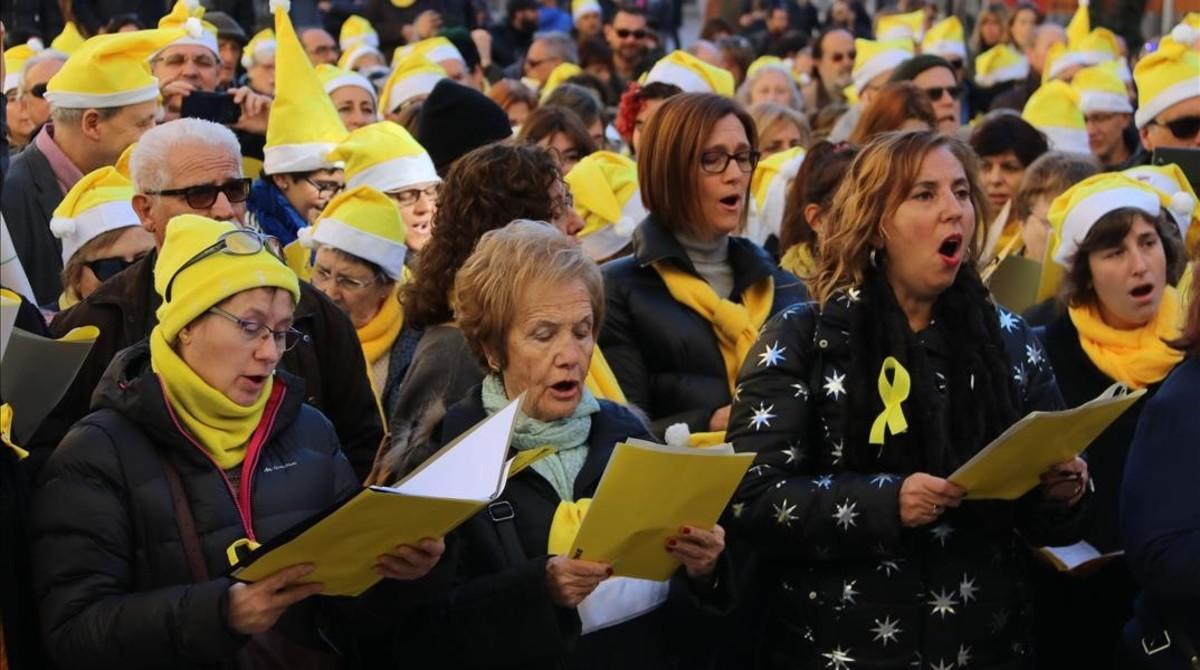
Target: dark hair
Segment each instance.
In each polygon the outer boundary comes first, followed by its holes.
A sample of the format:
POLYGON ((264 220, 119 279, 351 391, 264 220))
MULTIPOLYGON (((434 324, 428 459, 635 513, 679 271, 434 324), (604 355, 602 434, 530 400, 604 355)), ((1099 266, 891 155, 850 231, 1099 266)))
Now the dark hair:
POLYGON ((611 48, 603 38, 594 36, 578 42, 578 65, 585 70, 590 66, 595 65, 607 66, 611 71, 614 67, 613 53, 611 48))
POLYGON ((458 270, 469 256, 483 233, 503 227, 515 219, 553 220, 555 204, 548 195, 553 184, 561 178, 557 163, 549 151, 535 145, 503 142, 478 148, 459 159, 449 171, 442 186, 431 239, 421 251, 420 272, 402 290, 406 322, 420 329, 449 321, 454 317, 449 297, 458 270))
POLYGON ((735 79, 735 85, 740 85, 745 78, 749 68, 757 56, 756 50, 747 38, 740 35, 733 35, 716 40, 716 46, 727 61, 732 61, 734 68, 730 70, 735 79))
POLYGON ((1031 216, 1034 205, 1039 198, 1053 199, 1081 181, 1101 172, 1102 167, 1097 159, 1092 155, 1059 151, 1048 151, 1027 166, 1016 194, 1012 198, 1012 218, 1023 220, 1031 216))
POLYGON ((117 33, 123 27, 129 25, 133 25, 137 30, 141 30, 145 27, 136 13, 124 13, 113 16, 104 26, 101 32, 105 34, 117 33))
POLYGON ((1187 260, 1177 227, 1168 212, 1162 210, 1158 217, 1151 217, 1137 208, 1126 207, 1114 210, 1099 218, 1092 226, 1071 259, 1063 280, 1061 299, 1067 305, 1076 306, 1094 303, 1097 298, 1088 257, 1091 253, 1120 246, 1134 224, 1139 218, 1151 222, 1161 241, 1166 262, 1166 283, 1173 285, 1177 283, 1184 270, 1187 260))
POLYGON ((445 29, 441 31, 440 35, 448 39, 457 49, 465 62, 466 70, 472 73, 481 63, 481 57, 477 47, 465 28, 457 27, 445 29))
POLYGON ((415 138, 419 133, 419 123, 424 101, 416 101, 402 107, 396 116, 396 123, 402 126, 415 138))
POLYGON ((1174 348, 1187 352, 1194 356, 1200 356, 1200 261, 1194 261, 1192 265, 1193 275, 1190 290, 1191 299, 1181 336, 1178 340, 1170 343, 1174 348))
POLYGON ((339 248, 329 245, 318 245, 317 246, 327 249, 342 261, 360 264, 367 270, 379 281, 386 283, 393 283, 397 280, 391 278, 383 269, 379 264, 339 248))
POLYGON ((825 212, 831 208, 834 194, 848 171, 850 165, 857 153, 857 148, 846 144, 834 144, 822 140, 811 148, 803 161, 789 192, 781 225, 780 250, 781 254, 796 244, 804 244, 815 250, 817 240, 816 233, 806 219, 804 211, 808 205, 815 204, 825 212))
POLYGON ((572 142, 579 153, 581 158, 595 152, 597 148, 586 127, 578 114, 566 107, 554 106, 541 106, 530 115, 522 126, 518 138, 522 142, 534 144, 557 133, 564 133, 572 142))
POLYGON ((538 9, 539 6, 536 0, 508 0, 506 7, 506 16, 510 19, 518 12, 538 9))
POLYGON ((729 35, 737 33, 730 24, 722 18, 718 16, 714 16, 705 21, 700 32, 700 39, 708 41, 712 41, 716 39, 718 35, 724 34, 729 35))
POLYGON ((835 32, 844 32, 850 35, 853 40, 854 36, 853 32, 841 27, 827 27, 819 33, 816 39, 813 43, 812 56, 814 62, 819 61, 823 58, 823 44, 826 37, 835 32))
POLYGON ((522 82, 514 79, 503 79, 490 86, 487 96, 496 103, 503 110, 507 112, 509 106, 516 103, 525 103, 531 112, 538 107, 538 99, 536 93, 522 82))
POLYGON ((645 18, 648 20, 648 15, 646 11, 638 6, 624 3, 617 3, 613 15, 615 20, 616 14, 622 13, 645 18))
POLYGON ((605 123, 603 104, 596 92, 591 89, 578 84, 568 82, 560 85, 541 101, 541 107, 560 107, 575 112, 585 128, 589 128, 597 122, 605 123))
POLYGON ((877 134, 901 129, 908 120, 918 120, 926 123, 929 130, 937 127, 936 116, 929 97, 921 88, 909 81, 899 81, 890 83, 883 87, 871 104, 862 114, 850 135, 849 142, 856 144, 864 144, 877 134))
POLYGON ((979 157, 997 156, 1012 151, 1023 167, 1027 167, 1036 159, 1049 149, 1045 135, 1019 116, 1013 113, 1005 111, 990 114, 981 122, 971 134, 969 143, 979 157))
POLYGON ((771 55, 784 58, 801 51, 808 46, 809 41, 806 35, 796 30, 789 30, 767 50, 767 55, 771 55))

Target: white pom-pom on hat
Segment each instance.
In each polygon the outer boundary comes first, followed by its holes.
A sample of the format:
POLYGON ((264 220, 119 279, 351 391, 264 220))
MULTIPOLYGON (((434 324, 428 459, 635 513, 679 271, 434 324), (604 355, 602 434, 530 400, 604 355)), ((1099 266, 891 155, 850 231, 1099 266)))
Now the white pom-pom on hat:
POLYGON ((1170 36, 1172 40, 1181 45, 1190 47, 1197 39, 1197 31, 1188 24, 1181 23, 1171 31, 1170 36))
POLYGON ((291 4, 290 0, 270 0, 269 5, 270 11, 273 13, 279 10, 281 10, 286 13, 290 12, 291 4))
POLYGON ((1179 191, 1172 196, 1169 209, 1190 219, 1195 209, 1196 202, 1192 195, 1184 191, 1179 191))
POLYGON ((665 441, 669 446, 680 447, 687 447, 690 439, 691 433, 686 423, 677 423, 669 426, 665 432, 665 441))
POLYGON ((194 11, 201 6, 199 0, 184 0, 184 5, 186 9, 190 12, 194 11))
POLYGON ((195 17, 189 17, 185 22, 183 28, 190 38, 199 38, 203 33, 203 26, 201 20, 195 17))
POLYGON ((77 221, 73 218, 53 217, 50 222, 50 230, 58 239, 63 239, 74 235, 77 228, 77 221))
POLYGON ((297 239, 303 248, 313 249, 315 244, 314 240, 315 226, 307 226, 297 230, 297 239))
POLYGON ((1090 3, 1090 0, 1078 0, 1078 4, 1079 6, 1084 8, 1089 7, 1090 3))

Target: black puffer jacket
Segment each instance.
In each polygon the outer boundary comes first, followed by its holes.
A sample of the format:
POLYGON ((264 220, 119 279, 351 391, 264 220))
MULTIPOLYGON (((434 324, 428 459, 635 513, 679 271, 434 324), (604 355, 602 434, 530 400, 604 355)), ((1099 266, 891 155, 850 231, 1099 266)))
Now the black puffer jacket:
MULTIPOLYGON (((773 614, 765 635, 769 667, 808 668, 1021 668, 1025 639, 1025 548, 1017 533, 1038 544, 1072 543, 1080 507, 1067 509, 1042 503, 1036 490, 1014 503, 994 501, 965 502, 960 509, 947 510, 937 523, 909 530, 901 524, 898 496, 903 479, 911 473, 872 468, 881 447, 846 443, 843 422, 849 389, 875 389, 876 382, 850 379, 852 309, 878 311, 855 293, 839 293, 820 311, 812 302, 794 306, 769 321, 739 377, 740 394, 732 409, 728 437, 738 451, 757 453, 729 512, 731 529, 760 549, 777 581, 773 614), (852 472, 844 463, 851 457, 868 465, 852 472)), ((997 307, 1002 334, 1019 392, 1019 413, 1060 408, 1062 403, 1038 341, 1020 319, 997 307)), ((936 376, 950 372, 944 367, 948 336, 936 323, 916 336, 936 376)), ((918 446, 886 441, 882 449, 918 446)), ((929 379, 927 386, 945 395, 940 383, 929 379)))
MULTIPOLYGON (((218 577, 228 571, 227 547, 247 536, 263 542, 357 490, 357 480, 329 422, 316 410, 303 404, 303 382, 280 372, 262 420, 270 427, 260 449, 250 445, 242 470, 239 494, 212 459, 184 434, 168 410, 157 376, 150 371, 148 346, 141 343, 117 355, 98 388, 91 413, 73 427, 47 462, 34 497, 32 516, 34 583, 43 633, 54 660, 63 668, 198 668, 231 667, 233 654, 247 641, 227 628, 229 578, 218 577), (193 584, 159 452, 176 466, 190 504, 211 580, 193 584)), ((318 615, 323 599, 307 599, 289 610, 275 628, 297 642, 320 649, 318 615)))
MULTIPOLYGON (((604 265, 606 313, 599 343, 629 402, 647 412, 653 432, 661 436, 669 425, 684 421, 692 431, 707 431, 712 412, 732 402, 725 365, 712 325, 693 310, 675 300, 651 263, 665 259, 698 276, 683 247, 665 227, 649 217, 634 231, 632 255, 604 265)), ((734 274, 733 294, 738 300, 745 290, 767 276, 774 277, 775 290, 772 314, 806 298, 807 293, 800 280, 777 267, 760 247, 743 238, 730 237, 728 259, 734 274)))

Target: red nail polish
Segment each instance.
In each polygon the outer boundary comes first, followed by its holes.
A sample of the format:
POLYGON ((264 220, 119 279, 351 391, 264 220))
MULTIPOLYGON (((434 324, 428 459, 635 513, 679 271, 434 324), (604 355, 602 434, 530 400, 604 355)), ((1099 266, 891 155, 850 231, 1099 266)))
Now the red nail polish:
POLYGON ((668 542, 668 547, 672 547, 676 546, 677 542, 675 539, 670 539, 668 542))
POLYGON ((613 568, 609 567, 606 572, 607 576, 611 577, 614 573, 613 568))
POLYGON ((682 530, 683 535, 687 535, 691 533, 691 529, 688 527, 683 527, 682 530))

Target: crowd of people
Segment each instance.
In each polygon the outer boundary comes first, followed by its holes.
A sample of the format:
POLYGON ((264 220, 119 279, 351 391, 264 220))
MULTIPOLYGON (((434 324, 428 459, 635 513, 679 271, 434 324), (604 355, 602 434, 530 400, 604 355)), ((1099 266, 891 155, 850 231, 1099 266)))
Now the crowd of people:
POLYGON ((11 428, 34 390, 4 384, 0 413, 0 668, 344 668, 431 665, 452 668, 1186 669, 1200 667, 1200 404, 1200 12, 1155 35, 1100 7, 990 4, 976 11, 917 0, 868 11, 858 0, 707 0, 699 38, 684 44, 679 0, 509 0, 500 12, 472 0, 17 1, 4 14, 1 291, 7 326, 52 339, 97 333, 84 361, 40 422, 18 437, 11 428), (362 557, 382 579, 358 597, 327 596, 304 563, 251 583, 228 576, 237 561, 370 485, 392 485, 515 398, 523 399, 509 444, 514 463, 501 496, 447 534, 362 557), (634 439, 702 447, 725 443, 755 458, 717 521, 675 528, 662 548, 679 566, 665 583, 614 576, 612 566, 567 554, 616 445, 634 439), (1116 384, 1145 393, 1080 455, 1052 466, 1017 500, 979 500, 949 477, 1027 414, 1082 406, 1116 384), (1037 287, 1014 303, 1016 271, 1037 287), (1092 560, 1064 566, 1062 547, 1092 560))

